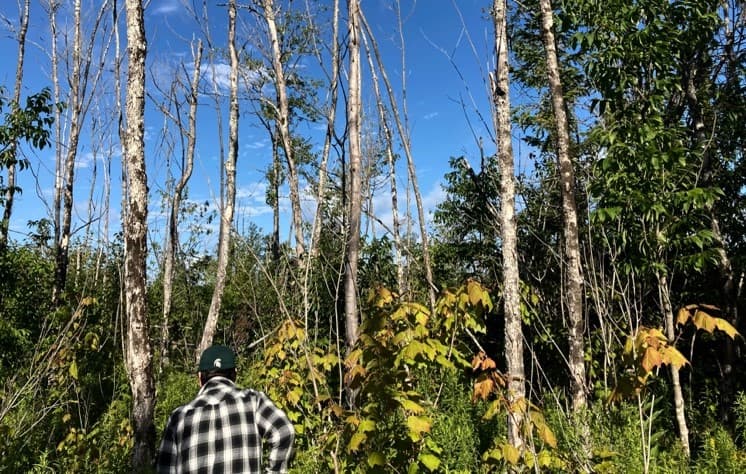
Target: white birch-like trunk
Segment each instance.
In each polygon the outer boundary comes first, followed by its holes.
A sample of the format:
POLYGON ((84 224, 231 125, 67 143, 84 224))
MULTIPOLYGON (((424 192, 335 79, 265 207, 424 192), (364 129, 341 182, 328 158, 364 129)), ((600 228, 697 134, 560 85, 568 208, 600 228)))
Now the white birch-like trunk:
POLYGON ((560 182, 564 223, 564 245, 566 261, 565 292, 568 324, 569 368, 571 376, 571 396, 573 411, 579 411, 587 405, 586 389, 586 372, 584 362, 585 351, 584 336, 583 292, 583 277, 581 265, 578 223, 575 193, 575 180, 573 164, 570 155, 570 142, 568 121, 553 29, 553 14, 551 0, 540 0, 542 20, 542 31, 546 55, 548 80, 555 117, 557 140, 557 157, 560 173, 560 182))
POLYGON ((280 139, 288 168, 288 183, 290 194, 293 227, 296 243, 295 251, 300 263, 304 257, 305 247, 302 223, 303 223, 300 199, 299 180, 290 130, 290 116, 284 67, 282 63, 282 53, 279 41, 275 17, 275 10, 274 0, 263 0, 264 17, 267 24, 272 54, 272 65, 275 76, 276 106, 276 121, 280 139))
POLYGON ((238 95, 238 56, 235 42, 237 9, 235 0, 230 0, 228 4, 228 44, 231 64, 230 69, 229 132, 228 155, 225 164, 225 197, 221 211, 221 218, 218 249, 218 256, 215 285, 207 318, 200 343, 197 349, 197 356, 212 344, 216 330, 226 282, 228 261, 230 250, 231 231, 234 213, 236 189, 236 167, 238 152, 238 126, 239 118, 238 95))
POLYGON ((345 274, 344 279, 344 295, 346 342, 348 350, 352 348, 358 337, 359 329, 357 287, 357 279, 360 242, 361 210, 362 201, 361 186, 362 160, 361 137, 361 75, 360 52, 360 0, 348 0, 348 15, 349 95, 347 105, 347 124, 349 136, 349 176, 348 225, 345 274))
POLYGON ((503 292, 505 327, 504 334, 508 384, 508 399, 511 407, 507 417, 509 443, 518 448, 523 446, 524 442, 521 430, 525 409, 522 405, 525 400, 525 381, 523 351, 523 340, 520 307, 519 278, 517 252, 517 229, 515 207, 514 159, 512 151, 509 88, 509 68, 506 18, 507 14, 506 0, 494 0, 492 12, 495 30, 496 69, 490 81, 490 91, 493 104, 493 119, 497 142, 497 155, 500 167, 500 203, 500 224, 503 260, 503 292))
MULTIPOLYGON (((685 404, 680 379, 680 369, 674 364, 669 365, 672 382, 672 388, 674 399, 674 410, 680 441, 684 452, 687 458, 690 457, 689 433, 685 413, 685 404)), ((675 322, 673 310, 670 298, 670 292, 668 284, 668 279, 664 273, 657 273, 658 284, 659 300, 665 320, 665 324, 666 336, 670 345, 673 345, 675 341, 675 322)))
POLYGON ((127 319, 126 354, 125 362, 132 393, 132 415, 134 434, 134 443, 132 463, 134 472, 144 472, 151 466, 155 443, 155 429, 153 419, 155 403, 155 388, 152 371, 152 353, 149 335, 149 324, 146 295, 147 217, 148 194, 144 144, 145 66, 147 47, 142 4, 140 0, 125 0, 126 15, 128 67, 125 104, 126 124, 122 139, 124 172, 126 176, 126 208, 124 226, 125 265, 124 272, 125 310, 127 319))

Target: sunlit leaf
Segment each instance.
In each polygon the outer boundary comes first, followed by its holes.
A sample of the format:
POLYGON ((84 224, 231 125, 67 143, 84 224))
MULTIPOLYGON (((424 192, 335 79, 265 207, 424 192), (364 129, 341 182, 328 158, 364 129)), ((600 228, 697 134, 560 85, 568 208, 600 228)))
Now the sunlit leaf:
POLYGON ((428 418, 424 417, 416 416, 412 415, 407 417, 406 423, 409 430, 409 435, 412 440, 416 442, 420 440, 422 433, 429 432, 431 428, 431 422, 428 418))
POLYGON ((520 451, 514 446, 508 443, 505 443, 501 446, 503 458, 510 464, 513 465, 517 465, 520 459, 520 451))
POLYGON ((367 463, 370 467, 381 466, 386 466, 386 461, 385 457, 382 453, 378 452, 373 452, 368 455, 367 459, 367 463))
POLYGON ((426 468, 430 471, 435 471, 439 467, 441 462, 439 458, 432 454, 427 453, 419 455, 419 459, 426 468))

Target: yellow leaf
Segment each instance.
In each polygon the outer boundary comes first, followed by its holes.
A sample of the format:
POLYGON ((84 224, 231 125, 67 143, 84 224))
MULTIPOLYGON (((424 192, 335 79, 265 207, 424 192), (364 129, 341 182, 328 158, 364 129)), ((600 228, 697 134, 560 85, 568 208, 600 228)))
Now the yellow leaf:
POLYGON ((536 425, 538 435, 546 444, 553 448, 557 448, 557 441, 555 436, 551 429, 545 423, 541 423, 543 424, 536 425))
POLYGON ((77 364, 75 360, 73 360, 69 367, 69 372, 72 378, 76 380, 78 380, 78 368, 77 364))
POLYGON ((674 347, 671 346, 663 348, 662 353, 662 361, 677 368, 680 368, 685 365, 689 363, 683 354, 674 347))
POLYGON ((731 339, 735 339, 737 336, 741 336, 739 332, 727 321, 721 318, 715 318, 715 325, 717 329, 721 331, 726 333, 731 339))
POLYGON ((366 419, 361 420, 358 426, 357 431, 360 432, 367 432, 375 430, 375 425, 376 425, 374 420, 366 418, 366 419))
POLYGON ((676 323, 679 325, 684 325, 687 323, 691 316, 689 309, 686 307, 682 307, 684 308, 679 309, 677 313, 676 323))
POLYGON ((416 416, 413 415, 408 417, 406 423, 409 430, 409 435, 412 440, 416 442, 420 440, 422 433, 429 432, 431 428, 431 422, 428 418, 416 416))
POLYGON ((397 397, 396 399, 403 409, 412 413, 417 414, 421 413, 425 410, 422 406, 410 399, 401 397, 397 397))
POLYGON ((549 467, 552 461, 552 457, 551 453, 545 450, 541 450, 538 454, 537 457, 537 461, 539 466, 542 467, 549 467))
POLYGON ((520 453, 518 449, 514 446, 508 443, 505 443, 501 446, 503 458, 512 465, 517 465, 520 459, 520 453))
POLYGON ((652 347, 648 347, 645 351, 644 355, 641 361, 641 365, 647 374, 648 373, 652 372, 653 369, 659 366, 663 363, 660 352, 652 347))
POLYGON ((475 383, 472 398, 474 401, 479 399, 484 400, 488 398, 493 389, 495 385, 493 381, 490 377, 485 374, 481 374, 475 383))
POLYGON ((467 284, 467 288, 469 299, 469 301, 472 306, 476 306, 482 299, 483 290, 480 285, 476 282, 471 279, 467 284))
POLYGON ((715 329, 715 318, 703 311, 697 310, 694 315, 693 321, 694 325, 698 328, 706 331, 711 334, 712 334, 715 329))
POLYGON ((347 447, 348 452, 352 452, 357 451, 362 443, 367 438, 367 434, 358 432, 353 434, 347 447))

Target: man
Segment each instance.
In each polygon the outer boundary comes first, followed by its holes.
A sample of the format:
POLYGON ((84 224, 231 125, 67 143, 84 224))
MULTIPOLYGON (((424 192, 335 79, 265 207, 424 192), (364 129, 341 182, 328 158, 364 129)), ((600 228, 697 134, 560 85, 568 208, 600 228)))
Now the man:
POLYGON ((294 428, 283 411, 276 407, 264 393, 252 390, 241 390, 235 386, 236 373, 234 353, 227 346, 215 345, 205 350, 200 357, 198 378, 201 388, 193 401, 174 410, 169 417, 156 461, 157 473, 218 473, 245 474, 261 472, 263 440, 268 444, 269 452, 266 473, 286 473, 294 439, 294 428))

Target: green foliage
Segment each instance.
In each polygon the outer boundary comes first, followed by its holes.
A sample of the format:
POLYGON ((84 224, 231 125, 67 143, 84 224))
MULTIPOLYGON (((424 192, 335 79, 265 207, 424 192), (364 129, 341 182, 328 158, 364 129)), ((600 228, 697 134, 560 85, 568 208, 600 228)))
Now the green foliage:
POLYGON ((733 473, 746 471, 746 453, 739 451, 729 433, 722 427, 717 427, 705 439, 697 454, 697 458, 693 465, 693 471, 699 473, 733 473))

